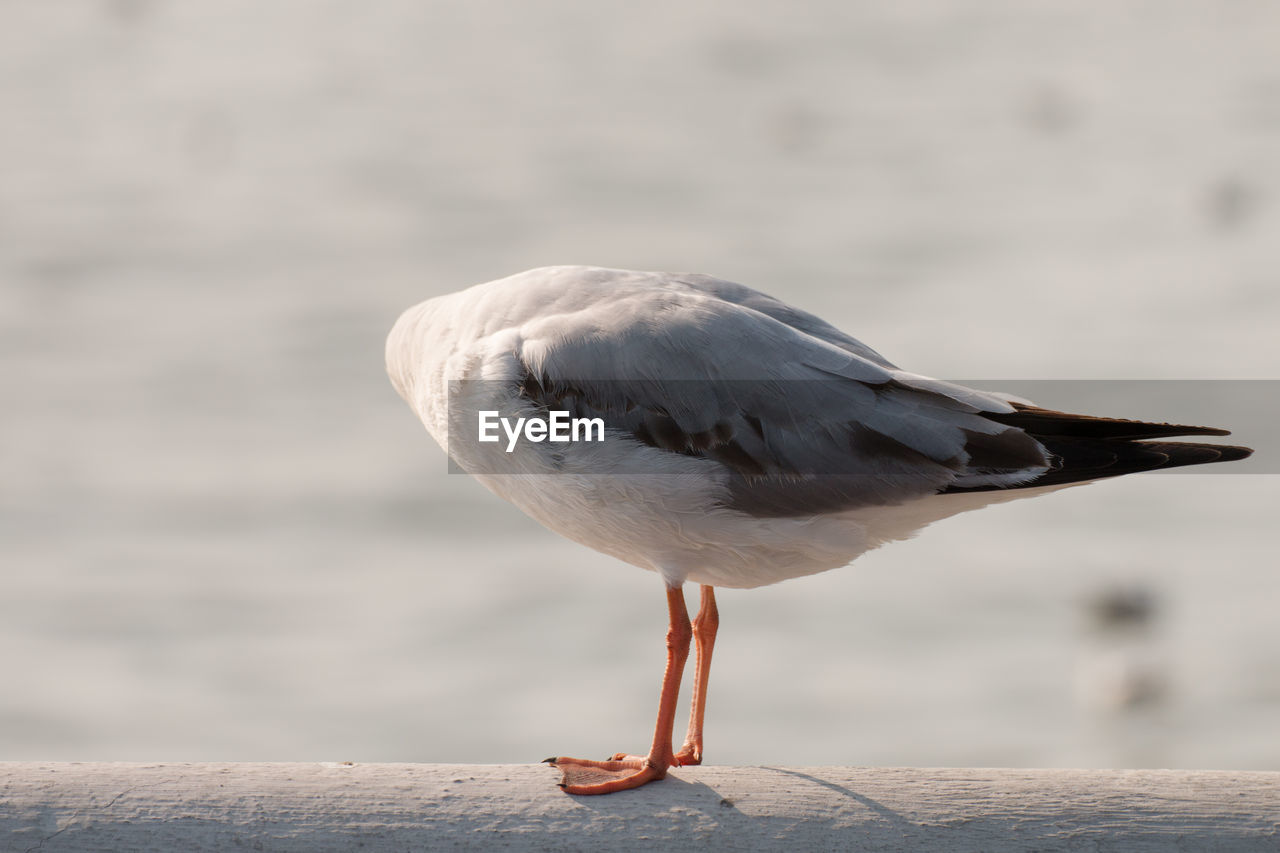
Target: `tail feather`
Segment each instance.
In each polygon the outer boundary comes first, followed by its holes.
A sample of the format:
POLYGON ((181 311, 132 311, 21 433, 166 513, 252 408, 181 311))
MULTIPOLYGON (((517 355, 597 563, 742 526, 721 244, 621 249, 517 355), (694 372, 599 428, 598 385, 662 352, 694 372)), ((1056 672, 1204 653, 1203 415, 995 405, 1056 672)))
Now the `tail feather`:
POLYGON ((1230 435, 1228 430, 1209 427, 1147 422, 1079 415, 1015 404, 1015 412, 986 414, 987 418, 1022 430, 1047 450, 1051 460, 1050 469, 1034 479, 1014 485, 953 486, 945 492, 979 491, 1003 488, 1026 488, 1065 484, 1175 467, 1239 460, 1249 457, 1253 451, 1248 447, 1189 442, 1172 442, 1156 440, 1174 436, 1207 435, 1230 435))
POLYGON ((1225 436, 1231 434, 1228 430, 1210 427, 1148 422, 1074 414, 1014 403, 1015 413, 989 413, 984 416, 991 420, 1020 428, 1034 436, 1069 438, 1136 440, 1195 435, 1225 436))

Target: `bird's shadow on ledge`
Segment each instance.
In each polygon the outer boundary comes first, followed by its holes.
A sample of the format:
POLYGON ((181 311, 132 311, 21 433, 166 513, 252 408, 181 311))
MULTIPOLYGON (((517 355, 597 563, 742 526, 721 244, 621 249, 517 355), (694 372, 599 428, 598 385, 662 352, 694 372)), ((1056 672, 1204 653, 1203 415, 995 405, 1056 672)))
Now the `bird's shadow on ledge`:
MULTIPOLYGON (((752 794, 720 790, 705 781, 681 777, 677 769, 661 781, 632 790, 601 796, 577 796, 566 794, 575 804, 588 809, 600 816, 615 815, 634 815, 637 810, 673 814, 678 818, 690 819, 700 814, 703 819, 718 823, 728 820, 766 821, 784 819, 782 815, 752 813, 739 809, 739 799, 745 804, 752 798, 752 794)), ((757 769, 779 774, 779 787, 793 788, 794 783, 786 777, 831 791, 866 810, 867 818, 878 821, 905 832, 918 828, 916 824, 880 802, 841 785, 798 771, 773 767, 762 767, 757 769)), ((787 815, 784 820, 794 821, 795 815, 787 815)))
POLYGON ((892 825, 904 830, 915 825, 899 813, 875 800, 836 783, 821 779, 808 774, 793 770, 771 767, 764 767, 768 770, 801 779, 841 795, 861 805, 871 812, 878 818, 892 825))

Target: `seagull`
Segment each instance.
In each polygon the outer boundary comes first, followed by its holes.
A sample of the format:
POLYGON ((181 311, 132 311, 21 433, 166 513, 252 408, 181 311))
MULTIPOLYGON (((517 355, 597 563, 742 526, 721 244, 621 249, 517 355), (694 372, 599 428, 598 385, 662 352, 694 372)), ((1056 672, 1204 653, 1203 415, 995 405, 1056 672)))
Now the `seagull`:
POLYGON ((906 539, 934 521, 987 505, 1135 472, 1246 458, 1250 448, 1165 440, 1173 436, 1223 436, 1223 429, 1079 415, 1045 408, 1006 394, 978 390, 901 370, 871 348, 813 315, 751 288, 703 274, 641 272, 583 266, 542 267, 424 301, 404 312, 388 336, 386 358, 390 381, 456 466, 554 532, 660 576, 668 610, 666 661, 654 736, 647 755, 618 753, 603 762, 559 756, 546 761, 560 770, 563 791, 580 795, 612 793, 664 778, 669 768, 701 764, 708 678, 719 621, 714 588, 752 588, 839 567, 886 542, 906 539), (677 750, 672 739, 677 699, 691 644, 696 657, 687 737, 677 750), (700 585, 700 608, 691 622, 683 592, 686 581, 700 585))

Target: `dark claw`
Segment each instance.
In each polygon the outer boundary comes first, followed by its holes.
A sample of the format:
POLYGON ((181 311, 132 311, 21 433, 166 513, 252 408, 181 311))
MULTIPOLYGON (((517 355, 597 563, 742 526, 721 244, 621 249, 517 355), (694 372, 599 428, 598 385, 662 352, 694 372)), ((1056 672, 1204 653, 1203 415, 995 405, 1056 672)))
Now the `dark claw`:
POLYGON ((550 757, 545 759, 540 763, 545 763, 555 767, 557 761, 557 757, 550 757))

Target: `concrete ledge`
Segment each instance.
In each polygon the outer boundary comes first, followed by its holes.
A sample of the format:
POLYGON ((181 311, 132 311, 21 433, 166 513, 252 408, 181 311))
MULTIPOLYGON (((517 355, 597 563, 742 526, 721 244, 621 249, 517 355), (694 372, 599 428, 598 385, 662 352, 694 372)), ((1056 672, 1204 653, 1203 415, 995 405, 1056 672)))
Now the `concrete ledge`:
POLYGON ((598 851, 610 849, 848 851, 930 850, 969 851, 1114 850, 1132 852, 1181 850, 1275 851, 1280 848, 1280 772, 703 767, 678 769, 662 782, 606 797, 574 798, 556 788, 557 771, 541 765, 0 763, 0 850, 7 852, 245 850, 283 851, 532 850, 598 851))

